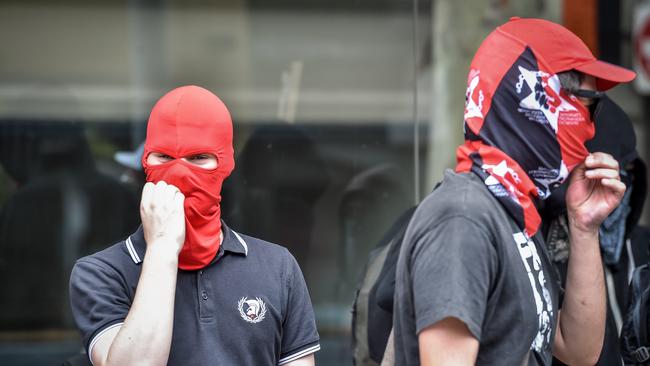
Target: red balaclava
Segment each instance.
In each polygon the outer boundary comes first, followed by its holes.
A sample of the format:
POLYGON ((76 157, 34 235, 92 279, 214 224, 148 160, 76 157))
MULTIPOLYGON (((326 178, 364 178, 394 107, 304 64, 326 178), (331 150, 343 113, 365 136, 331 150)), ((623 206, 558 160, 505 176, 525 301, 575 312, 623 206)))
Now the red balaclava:
POLYGON ((147 182, 155 183, 162 181, 175 186, 185 195, 184 208, 185 212, 186 234, 185 242, 179 256, 179 268, 186 270, 196 270, 208 265, 215 256, 220 245, 221 222, 220 217, 221 186, 234 168, 233 136, 231 116, 223 102, 215 95, 206 89, 196 86, 183 86, 170 91, 161 98, 153 108, 148 121, 147 133, 142 160, 147 182), (192 155, 208 153, 216 155, 218 164, 217 168, 209 170, 193 165, 181 159, 192 155), (152 152, 163 153, 175 159, 162 164, 153 166, 147 164, 147 157, 152 152))

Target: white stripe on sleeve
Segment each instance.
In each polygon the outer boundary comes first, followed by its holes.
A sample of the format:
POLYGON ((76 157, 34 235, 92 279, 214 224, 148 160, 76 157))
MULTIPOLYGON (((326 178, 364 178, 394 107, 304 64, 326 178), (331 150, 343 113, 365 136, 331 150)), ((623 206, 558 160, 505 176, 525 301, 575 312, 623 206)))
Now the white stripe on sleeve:
POLYGON ((314 353, 320 350, 320 344, 317 344, 313 346, 302 350, 296 353, 286 356, 278 361, 278 366, 280 366, 308 355, 312 353, 314 353))
POLYGON ((88 350, 88 355, 90 362, 94 365, 92 362, 92 352, 93 348, 97 342, 100 338, 102 336, 108 331, 116 327, 119 327, 123 325, 123 322, 119 323, 117 323, 110 326, 104 329, 96 335, 95 336, 91 341, 88 350))

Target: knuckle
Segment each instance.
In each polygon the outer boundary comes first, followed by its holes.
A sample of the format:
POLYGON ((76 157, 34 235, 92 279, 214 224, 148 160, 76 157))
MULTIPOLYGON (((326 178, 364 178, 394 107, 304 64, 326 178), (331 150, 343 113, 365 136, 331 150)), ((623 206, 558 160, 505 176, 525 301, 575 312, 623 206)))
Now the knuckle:
POLYGON ((606 158, 605 160, 608 164, 617 169, 618 169, 619 164, 617 160, 612 156, 608 154, 606 154, 606 158))

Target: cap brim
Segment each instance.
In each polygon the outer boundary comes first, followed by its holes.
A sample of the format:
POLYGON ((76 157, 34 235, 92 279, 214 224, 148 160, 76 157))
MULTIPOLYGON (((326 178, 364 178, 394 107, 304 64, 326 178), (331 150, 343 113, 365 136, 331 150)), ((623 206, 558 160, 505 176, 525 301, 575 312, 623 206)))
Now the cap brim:
POLYGON ((597 89, 601 91, 607 90, 619 84, 631 81, 636 77, 636 73, 634 71, 612 64, 598 60, 593 61, 573 68, 586 74, 593 76, 597 79, 597 89))

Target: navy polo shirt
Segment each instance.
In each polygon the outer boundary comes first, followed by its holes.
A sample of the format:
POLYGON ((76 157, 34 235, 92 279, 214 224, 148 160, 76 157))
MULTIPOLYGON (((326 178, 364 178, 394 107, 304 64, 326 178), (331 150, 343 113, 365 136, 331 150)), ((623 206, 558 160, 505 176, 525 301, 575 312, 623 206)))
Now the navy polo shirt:
MULTIPOLYGON (((235 232, 222 223, 223 241, 214 260, 202 270, 192 271, 179 270, 177 278, 172 341, 168 365, 282 365, 319 350, 320 346, 311 302, 302 273, 296 261, 286 248, 235 232)), ((97 339, 106 331, 123 323, 128 313, 136 291, 146 249, 142 226, 125 240, 102 251, 78 260, 72 272, 70 282, 70 296, 73 315, 82 335, 84 345, 89 355, 97 339)))

